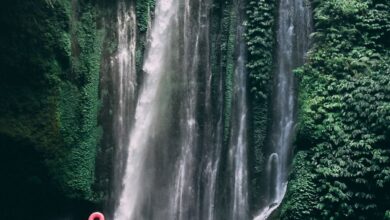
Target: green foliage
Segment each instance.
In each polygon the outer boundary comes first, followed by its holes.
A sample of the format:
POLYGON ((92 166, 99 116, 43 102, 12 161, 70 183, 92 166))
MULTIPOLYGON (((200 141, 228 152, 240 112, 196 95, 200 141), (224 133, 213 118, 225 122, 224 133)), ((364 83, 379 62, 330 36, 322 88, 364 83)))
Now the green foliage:
POLYGON ((266 100, 269 94, 269 84, 273 71, 273 53, 275 44, 274 25, 274 13, 273 13, 275 6, 273 1, 265 0, 261 0, 259 1, 250 1, 247 10, 248 21, 247 24, 247 33, 246 35, 248 47, 248 62, 247 66, 249 73, 251 88, 250 90, 253 97, 257 100, 266 100))
POLYGON ((57 88, 61 75, 70 67, 69 50, 69 38, 67 34, 69 16, 66 3, 58 2, 52 7, 44 1, 31 2, 13 1, 6 1, 2 7, 0 21, 3 28, 3 33, 0 39, 0 66, 1 70, 0 91, 0 132, 16 139, 26 139, 36 147, 40 152, 44 152, 48 158, 54 157, 60 149, 59 132, 56 115, 56 100, 57 88), (14 16, 19 14, 24 16, 14 16))
POLYGON ((72 69, 68 76, 71 80, 63 80, 60 89, 60 96, 58 117, 66 151, 66 155, 60 165, 62 172, 57 181, 69 197, 81 198, 91 200, 95 199, 91 188, 94 182, 94 176, 96 150, 100 135, 100 131, 97 124, 98 110, 100 105, 98 96, 99 82, 99 70, 101 53, 102 37, 103 33, 96 28, 96 8, 89 2, 83 2, 81 8, 78 19, 73 21, 73 32, 74 44, 77 44, 78 49, 73 51, 72 62, 72 69))
MULTIPOLYGON (((301 81, 299 130, 298 139, 298 145, 303 148, 309 147, 310 165, 305 169, 314 176, 313 181, 316 186, 316 203, 315 210, 310 211, 313 219, 368 219, 383 218, 390 202, 388 191, 390 187, 390 120, 390 57, 389 45, 385 38, 390 33, 388 11, 390 7, 390 1, 333 1, 315 1, 314 16, 316 31, 313 35, 315 45, 309 56, 308 64, 296 71, 301 81), (375 18, 374 14, 380 15, 375 18)), ((297 207, 291 204, 293 200, 290 196, 283 208, 286 213, 292 213, 297 207)), ((308 206, 314 203, 310 198, 298 198, 303 207, 308 206)), ((289 189, 289 193, 293 194, 302 190, 304 186, 297 188, 293 184, 289 189)), ((295 215, 304 215, 303 210, 295 212, 295 215)), ((284 219, 295 219, 292 214, 284 219)), ((306 177, 301 177, 303 182, 306 177)))
POLYGON ((14 139, 11 143, 18 143, 23 140, 42 155, 43 161, 38 162, 44 164, 50 178, 47 184, 61 190, 61 193, 67 197, 91 201, 94 196, 91 188, 94 181, 94 165, 96 148, 99 137, 99 130, 97 126, 99 72, 101 35, 96 26, 96 7, 92 1, 84 1, 78 9, 71 7, 78 7, 65 0, 49 1, 45 0, 31 1, 14 1, 6 0, 2 5, 0 19, 2 25, 3 33, 0 38, 0 73, 0 134, 14 139))
POLYGON ((315 177, 314 171, 314 167, 310 163, 310 157, 306 151, 301 151, 295 156, 293 164, 294 171, 290 178, 289 185, 289 189, 285 197, 284 203, 282 204, 281 209, 280 219, 294 219, 298 220, 307 219, 313 219, 313 212, 316 205, 316 201, 318 200, 316 192, 316 186, 313 181, 315 177), (306 201, 303 204, 302 201, 306 201))
POLYGON ((135 10, 136 14, 137 30, 137 34, 136 59, 137 83, 141 83, 140 81, 142 80, 143 76, 143 72, 142 67, 144 60, 144 56, 147 40, 147 33, 148 27, 151 23, 150 19, 153 19, 154 13, 155 4, 155 0, 146 0, 144 1, 136 1, 135 10))
POLYGON ((148 27, 150 16, 152 13, 155 6, 155 0, 144 0, 142 1, 136 1, 136 15, 138 30, 141 33, 146 32, 148 27))
POLYGON ((273 65, 273 57, 275 45, 275 34, 274 30, 275 18, 275 1, 267 0, 257 0, 255 1, 248 1, 247 12, 247 26, 246 37, 248 49, 248 60, 247 67, 249 75, 250 99, 250 132, 251 137, 250 144, 250 150, 253 157, 250 165, 252 169, 251 188, 253 189, 252 200, 253 207, 258 207, 257 203, 259 199, 261 183, 261 173, 264 166, 263 152, 262 151, 264 146, 269 116, 268 112, 274 66, 273 65))

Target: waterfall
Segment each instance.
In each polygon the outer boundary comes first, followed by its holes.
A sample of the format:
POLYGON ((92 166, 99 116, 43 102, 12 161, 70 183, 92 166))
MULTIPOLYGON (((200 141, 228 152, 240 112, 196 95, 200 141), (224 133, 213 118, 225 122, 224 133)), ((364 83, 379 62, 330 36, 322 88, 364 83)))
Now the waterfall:
MULTIPOLYGON (((135 7, 130 3, 118 2, 118 51, 116 57, 118 69, 117 92, 118 100, 115 111, 118 152, 118 168, 116 176, 122 180, 116 190, 118 195, 114 215, 114 220, 211 220, 218 219, 245 220, 250 218, 249 199, 247 140, 248 132, 247 73, 246 69, 247 51, 244 35, 245 31, 245 2, 234 0, 231 12, 233 16, 231 29, 235 39, 234 54, 226 55, 234 66, 232 77, 233 86, 230 106, 224 104, 224 79, 222 70, 219 77, 212 72, 211 61, 213 54, 210 38, 210 16, 212 5, 212 0, 156 0, 154 19, 149 25, 142 75, 141 85, 136 86, 135 63, 135 48, 136 36, 132 27, 136 26, 135 17, 135 7), (231 108, 228 120, 224 118, 224 108, 231 108), (226 186, 218 189, 223 181, 226 186), (227 120, 230 126, 224 130, 227 120), (222 191, 227 195, 217 195, 222 191)), ((271 140, 272 146, 268 153, 268 158, 265 171, 266 191, 266 203, 258 219, 265 219, 280 204, 286 191, 288 170, 295 117, 295 102, 293 69, 303 63, 308 44, 307 38, 310 18, 308 11, 302 0, 289 1, 282 0, 279 11, 278 48, 278 59, 275 77, 274 113, 271 140)))
POLYGON ((116 151, 115 159, 116 158, 114 177, 114 197, 117 197, 121 189, 121 181, 125 167, 126 158, 123 152, 127 152, 127 147, 129 143, 129 139, 128 134, 130 130, 131 117, 134 113, 134 103, 136 99, 136 71, 135 67, 136 41, 136 30, 133 28, 136 24, 135 9, 133 3, 126 4, 124 0, 118 1, 117 10, 117 38, 118 44, 117 51, 110 63, 112 71, 116 74, 112 74, 112 81, 114 89, 113 108, 113 140, 115 141, 116 151))
MULTIPOLYGON (((202 219, 215 219, 215 201, 220 154, 222 147, 222 109, 217 108, 220 113, 216 113, 212 100, 209 32, 209 18, 211 3, 207 0, 187 0, 183 1, 167 0, 157 0, 155 9, 154 18, 151 26, 143 69, 144 74, 143 81, 138 93, 134 119, 132 118, 128 138, 127 150, 121 151, 126 157, 126 161, 119 198, 114 215, 114 220, 173 219, 181 220, 202 219), (199 112, 203 112, 205 117, 207 121, 199 117, 199 112), (216 114, 218 119, 214 120, 216 114)), ((222 82, 220 82, 220 94, 222 91, 222 82)), ((126 21, 119 21, 120 25, 126 21)), ((222 93, 218 97, 223 97, 222 93)))
POLYGON ((195 174, 197 173, 196 155, 198 143, 198 137, 199 127, 196 115, 197 106, 199 101, 197 96, 199 87, 198 82, 198 68, 200 57, 199 51, 200 43, 199 39, 201 34, 199 20, 201 17, 201 13, 195 12, 196 8, 192 8, 189 0, 185 0, 182 13, 183 25, 183 58, 184 84, 187 88, 184 92, 184 99, 180 107, 181 111, 178 116, 181 120, 180 127, 181 132, 179 160, 177 164, 176 175, 174 179, 174 188, 172 194, 174 196, 171 207, 172 214, 171 219, 176 219, 180 220, 187 219, 196 219, 196 208, 197 202, 195 174), (194 18, 197 22, 192 27, 194 18), (199 15, 194 17, 194 13, 199 15))
POLYGON ((115 211, 114 219, 118 220, 143 219, 142 206, 147 199, 145 191, 151 182, 151 178, 145 165, 153 138, 157 136, 162 126, 158 126, 160 118, 166 113, 167 105, 163 96, 169 94, 165 89, 163 84, 165 76, 169 70, 169 65, 166 65, 171 62, 172 54, 169 53, 169 47, 174 39, 171 33, 174 28, 177 21, 178 2, 174 0, 165 0, 163 1, 158 1, 156 6, 155 19, 150 35, 150 43, 143 68, 146 75, 139 95, 135 111, 135 117, 131 127, 127 149, 127 156, 126 167, 123 179, 123 188, 120 197, 119 203, 115 211))
POLYGON ((239 219, 248 219, 248 182, 247 159, 247 115, 248 111, 247 104, 247 73, 245 65, 246 65, 246 43, 244 37, 245 30, 244 25, 244 13, 245 7, 242 1, 236 0, 234 2, 237 18, 235 48, 235 58, 234 83, 232 103, 233 112, 232 110, 231 128, 229 148, 229 160, 231 164, 233 172, 232 195, 232 211, 231 218, 232 220, 239 219))
POLYGON ((277 36, 277 65, 275 73, 275 82, 273 104, 272 126, 270 136, 270 151, 266 168, 266 197, 264 206, 255 220, 267 219, 270 214, 279 206, 286 192, 289 168, 289 164, 292 156, 292 144, 294 132, 296 112, 296 108, 295 79, 293 73, 293 69, 303 64, 305 60, 305 56, 309 46, 309 36, 311 29, 311 19, 309 3, 305 0, 280 0, 279 9, 277 36))

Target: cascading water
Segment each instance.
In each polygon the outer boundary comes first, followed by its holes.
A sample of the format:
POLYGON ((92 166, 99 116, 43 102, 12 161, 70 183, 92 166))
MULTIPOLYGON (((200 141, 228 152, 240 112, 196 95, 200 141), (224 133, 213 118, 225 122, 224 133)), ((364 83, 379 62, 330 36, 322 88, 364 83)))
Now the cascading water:
MULTIPOLYGON (((121 0, 118 9, 118 48, 117 61, 119 74, 117 78, 118 100, 115 113, 118 143, 119 161, 125 161, 122 166, 124 171, 122 176, 119 199, 114 215, 114 220, 134 220, 155 219, 180 220, 249 219, 247 132, 248 123, 246 54, 245 29, 245 5, 243 1, 233 0, 233 10, 235 25, 234 72, 231 105, 230 129, 225 152, 224 147, 224 82, 223 72, 212 88, 213 74, 211 70, 210 15, 212 0, 156 0, 154 19, 148 31, 148 40, 143 68, 144 74, 141 87, 135 88, 135 33, 129 27, 136 26, 134 8, 130 3, 127 7, 121 0), (217 184, 227 178, 226 189, 229 195, 222 195, 223 199, 217 198, 217 184), (229 210, 221 215, 221 210, 229 210)), ((294 80, 292 69, 302 64, 307 47, 310 18, 308 10, 302 0, 282 0, 280 6, 278 37, 278 67, 276 73, 276 80, 274 108, 274 125, 271 130, 273 146, 269 153, 266 170, 267 192, 266 205, 257 219, 265 219, 280 203, 286 190, 289 154, 294 125, 295 109, 294 80)))
POLYGON ((279 206, 285 194, 287 186, 287 181, 292 151, 291 147, 294 131, 296 110, 295 97, 295 79, 293 73, 293 69, 304 63, 306 53, 309 48, 309 35, 311 31, 311 15, 309 3, 305 0, 281 0, 279 6, 278 28, 277 35, 277 66, 275 76, 275 80, 276 84, 274 90, 273 112, 272 119, 273 123, 270 134, 270 151, 266 166, 266 193, 266 200, 264 205, 259 214, 254 220, 267 219, 270 214, 279 206))
POLYGON ((236 0, 234 2, 237 18, 236 17, 237 26, 236 32, 235 59, 234 84, 232 104, 233 109, 232 114, 231 132, 229 148, 229 159, 233 172, 232 193, 231 200, 232 204, 231 211, 232 209, 231 220, 242 219, 248 219, 248 182, 247 159, 247 110, 248 112, 247 103, 247 73, 245 65, 246 65, 246 43, 244 37, 245 30, 244 25, 244 13, 245 9, 242 1, 236 0))
POLYGON ((110 64, 112 69, 115 74, 112 74, 112 81, 114 89, 113 118, 113 133, 116 149, 116 159, 114 177, 114 197, 117 197, 121 189, 120 184, 125 167, 126 158, 123 153, 127 150, 127 146, 129 142, 128 132, 130 131, 131 117, 134 113, 134 104, 136 97, 136 71, 135 67, 136 39, 135 29, 131 28, 136 25, 135 9, 133 3, 127 3, 123 0, 119 0, 117 7, 117 36, 118 44, 117 51, 110 64))
POLYGON ((214 205, 217 173, 222 140, 222 127, 220 115, 218 120, 202 121, 199 117, 198 111, 204 112, 205 117, 212 118, 214 114, 211 102, 211 82, 209 32, 209 21, 210 5, 209 0, 190 1, 158 0, 156 4, 153 23, 150 32, 150 37, 143 69, 145 75, 139 94, 135 112, 135 118, 132 123, 129 139, 126 168, 124 174, 120 199, 114 214, 114 220, 171 219, 183 220, 200 219, 214 219, 215 210, 214 205))
POLYGON ((181 14, 183 21, 183 61, 182 61, 184 73, 183 79, 184 83, 184 98, 180 107, 181 111, 179 115, 181 119, 180 127, 181 129, 181 137, 180 154, 178 160, 173 192, 174 197, 171 207, 173 215, 171 219, 185 220, 190 219, 206 219, 213 215, 213 205, 215 193, 216 175, 218 167, 218 154, 219 148, 213 149, 208 147, 207 144, 213 145, 209 132, 212 132, 213 124, 204 125, 203 140, 202 138, 201 123, 198 113, 200 111, 204 111, 205 116, 212 111, 211 106, 211 75, 209 55, 210 48, 209 41, 209 13, 210 5, 209 0, 185 0, 181 14), (206 158, 199 164, 200 155, 202 155, 206 158), (199 168, 203 166, 206 166, 204 171, 199 168), (206 92, 201 91, 202 86, 206 92))
POLYGON ((145 165, 149 150, 149 145, 162 127, 157 125, 160 118, 166 111, 163 95, 167 95, 163 88, 164 76, 169 69, 167 63, 169 63, 172 55, 168 54, 171 43, 173 39, 171 32, 175 25, 177 17, 178 3, 174 0, 157 1, 155 19, 151 32, 151 40, 149 48, 143 68, 146 75, 138 98, 138 102, 135 111, 135 118, 130 132, 127 156, 127 162, 123 180, 123 187, 118 206, 115 211, 114 219, 118 220, 143 219, 142 206, 147 198, 144 192, 147 188, 151 181, 145 165))

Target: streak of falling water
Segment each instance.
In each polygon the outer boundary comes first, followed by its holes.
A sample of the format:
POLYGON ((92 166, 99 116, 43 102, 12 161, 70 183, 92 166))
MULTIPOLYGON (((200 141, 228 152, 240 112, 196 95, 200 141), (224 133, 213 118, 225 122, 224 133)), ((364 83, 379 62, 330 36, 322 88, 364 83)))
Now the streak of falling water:
POLYGON ((231 218, 232 220, 241 219, 248 219, 248 182, 247 159, 247 98, 247 82, 246 59, 246 43, 244 37, 245 30, 244 21, 244 5, 242 1, 236 0, 234 1, 237 17, 235 55, 236 58, 235 63, 234 79, 233 100, 233 106, 232 122, 229 152, 229 159, 233 169, 234 177, 232 187, 232 211, 231 218))
POLYGON ((134 5, 130 3, 126 4, 124 0, 118 1, 117 10, 117 27, 118 45, 116 54, 111 64, 115 74, 112 74, 113 80, 113 84, 115 88, 114 99, 114 123, 113 132, 116 149, 116 156, 117 162, 115 163, 114 182, 116 191, 114 193, 116 198, 118 196, 120 189, 120 180, 122 179, 126 160, 122 153, 126 151, 126 148, 129 142, 128 134, 130 129, 131 115, 134 115, 134 105, 136 93, 136 71, 135 67, 136 35, 135 31, 132 27, 136 25, 136 19, 134 5))
POLYGON ((163 79, 166 72, 165 64, 170 62, 167 45, 171 45, 172 38, 171 33, 174 28, 175 21, 178 8, 178 1, 174 0, 163 0, 156 3, 155 20, 151 32, 151 40, 144 64, 143 69, 146 75, 138 98, 138 102, 135 111, 135 118, 131 130, 129 139, 126 167, 123 179, 123 189, 121 193, 119 203, 115 211, 114 216, 114 220, 138 220, 143 219, 141 207, 145 200, 144 191, 144 186, 151 182, 147 180, 149 177, 145 172, 144 168, 148 151, 148 144, 150 139, 157 135, 159 127, 157 126, 159 117, 165 111, 158 105, 161 105, 160 100, 165 100, 161 97, 165 94, 161 93, 163 79))
MULTIPOLYGON (((202 205, 200 201, 200 188, 197 176, 200 164, 197 158, 198 153, 201 147, 199 138, 200 133, 199 128, 199 122, 197 115, 201 101, 199 98, 200 87, 199 82, 204 75, 207 78, 211 77, 209 56, 208 52, 209 48, 208 41, 208 19, 209 5, 208 0, 200 0, 196 1, 188 0, 183 1, 183 9, 182 13, 183 17, 183 68, 185 75, 183 76, 186 89, 184 93, 184 97, 181 109, 180 117, 182 121, 180 124, 181 132, 181 152, 178 161, 176 175, 174 180, 173 199, 171 207, 173 215, 171 219, 185 220, 200 219, 200 210, 202 205)), ((205 105, 209 105, 210 100, 208 98, 210 94, 206 94, 205 105)), ((210 84, 206 79, 206 93, 211 90, 209 86, 210 84)), ((210 189, 212 182, 207 184, 206 189, 210 189)), ((212 171, 207 175, 213 175, 212 171)), ((216 165, 212 168, 216 170, 216 165)))
POLYGON ((184 0, 184 7, 184 62, 185 82, 187 85, 188 90, 186 91, 185 98, 182 108, 184 109, 181 118, 185 120, 181 124, 182 135, 181 152, 178 165, 179 168, 175 180, 174 198, 172 206, 174 215, 173 218, 178 220, 191 218, 189 217, 190 207, 195 207, 194 178, 195 155, 194 151, 197 144, 196 134, 197 134, 196 108, 197 102, 197 79, 195 66, 199 61, 199 31, 194 31, 195 37, 194 35, 195 40, 194 45, 189 44, 188 37, 187 35, 191 34, 191 27, 187 25, 190 21, 192 8, 190 6, 189 0, 184 0))
POLYGON ((260 220, 267 219, 282 201, 286 191, 288 174, 292 151, 291 147, 294 133, 295 117, 296 113, 295 88, 295 81, 293 73, 293 69, 303 64, 305 60, 305 56, 309 46, 309 36, 311 29, 311 21, 310 8, 306 0, 281 0, 279 6, 279 10, 277 38, 277 66, 275 75, 276 85, 274 89, 275 94, 273 102, 273 123, 271 131, 271 149, 266 167, 267 194, 265 203, 255 220, 260 220))

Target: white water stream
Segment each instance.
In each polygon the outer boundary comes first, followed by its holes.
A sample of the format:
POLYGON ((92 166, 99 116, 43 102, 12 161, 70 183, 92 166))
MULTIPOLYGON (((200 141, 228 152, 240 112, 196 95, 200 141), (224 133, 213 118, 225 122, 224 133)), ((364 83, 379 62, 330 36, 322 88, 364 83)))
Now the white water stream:
POLYGON ((164 74, 166 74, 164 66, 169 50, 167 47, 172 39, 170 36, 178 8, 178 2, 175 0, 163 0, 157 2, 155 18, 151 33, 151 44, 144 63, 143 69, 146 74, 139 96, 137 105, 135 111, 135 119, 130 134, 127 157, 127 162, 125 172, 123 179, 123 189, 120 197, 119 204, 115 211, 114 220, 137 220, 142 219, 139 206, 143 201, 143 187, 148 181, 143 169, 148 149, 148 140, 158 132, 158 127, 155 126, 158 119, 158 111, 163 111, 159 106, 161 84, 164 74))
POLYGON ((295 120, 296 114, 296 85, 293 69, 303 64, 305 59, 306 53, 309 48, 309 36, 311 29, 311 10, 306 0, 281 0, 279 6, 278 28, 277 35, 277 66, 275 74, 275 80, 276 84, 274 88, 273 108, 271 136, 271 148, 266 165, 266 203, 254 220, 262 220, 267 219, 282 201, 286 192, 290 162, 292 157, 292 143, 294 135, 295 120))

